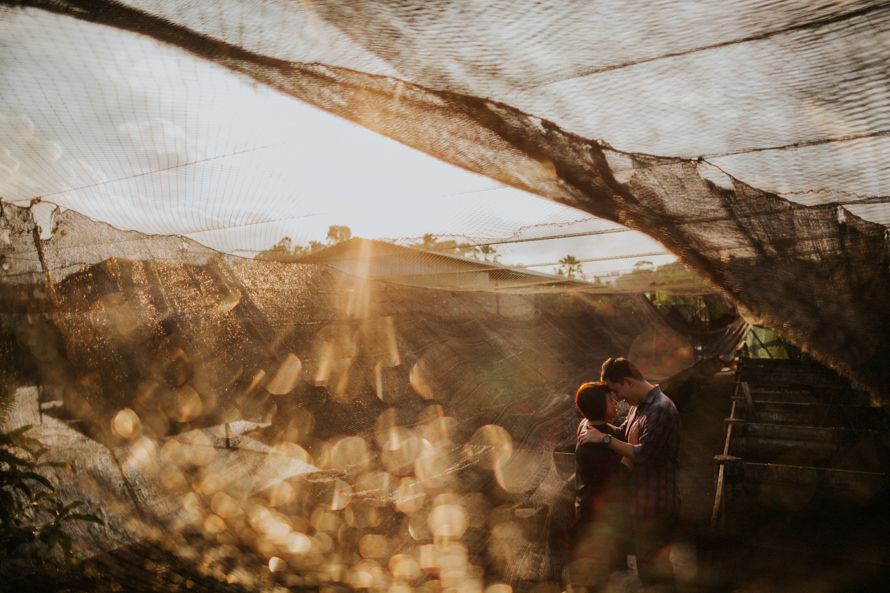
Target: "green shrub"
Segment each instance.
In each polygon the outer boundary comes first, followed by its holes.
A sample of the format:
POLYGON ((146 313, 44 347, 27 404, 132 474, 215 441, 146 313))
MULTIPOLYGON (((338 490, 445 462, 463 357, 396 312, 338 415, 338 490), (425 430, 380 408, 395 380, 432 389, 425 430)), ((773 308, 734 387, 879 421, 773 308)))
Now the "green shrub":
POLYGON ((25 426, 8 432, 0 432, 0 575, 8 569, 11 561, 17 561, 19 567, 37 568, 52 564, 72 563, 75 559, 71 538, 63 528, 65 524, 75 520, 103 524, 100 519, 92 515, 76 512, 84 501, 76 501, 66 504, 61 501, 52 482, 38 471, 41 467, 71 467, 65 463, 41 461, 47 450, 38 440, 27 435, 31 427, 25 426))

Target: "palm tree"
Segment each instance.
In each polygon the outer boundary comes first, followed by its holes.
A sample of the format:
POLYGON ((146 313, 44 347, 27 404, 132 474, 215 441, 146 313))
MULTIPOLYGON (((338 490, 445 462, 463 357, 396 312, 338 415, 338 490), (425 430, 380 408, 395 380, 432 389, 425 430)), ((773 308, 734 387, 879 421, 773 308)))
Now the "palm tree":
POLYGON ((495 248, 489 245, 481 245, 477 247, 478 253, 482 255, 484 261, 496 262, 500 256, 495 248))
POLYGON ((574 255, 568 255, 559 260, 560 267, 556 271, 557 275, 565 276, 572 279, 579 279, 583 278, 583 271, 581 263, 574 255))

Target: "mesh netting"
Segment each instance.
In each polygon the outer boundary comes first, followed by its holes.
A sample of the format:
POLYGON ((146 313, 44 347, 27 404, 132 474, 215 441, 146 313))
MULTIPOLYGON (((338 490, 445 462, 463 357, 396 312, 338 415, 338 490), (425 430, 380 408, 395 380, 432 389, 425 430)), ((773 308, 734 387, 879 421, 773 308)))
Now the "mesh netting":
POLYGON ((91 558, 92 567, 130 583, 144 570, 156 584, 159 563, 179 579, 207 586, 222 580, 251 590, 270 586, 311 587, 332 583, 359 589, 393 584, 478 586, 493 579, 516 585, 562 581, 569 551, 563 536, 573 514, 572 479, 555 452, 569 449, 574 440, 576 417, 570 393, 591 375, 593 362, 620 351, 634 357, 648 376, 662 378, 682 402, 684 382, 717 370, 739 345, 748 327, 728 301, 715 293, 704 298, 705 316, 663 304, 660 311, 643 294, 621 294, 566 279, 530 274, 494 265, 379 243, 350 241, 309 258, 318 263, 284 263, 227 257, 190 241, 116 230, 68 211, 57 218, 52 240, 43 241, 28 209, 4 207, 9 279, 2 292, 4 377, 13 401, 8 420, 12 426, 29 425, 56 460, 77 467, 76 475, 62 474, 58 493, 66 499, 86 500, 104 522, 103 530, 72 527, 78 553, 91 558), (78 242, 84 235, 101 239, 92 245, 78 242))
POLYGON ((75 532, 85 553, 130 566, 145 548, 186 560, 192 585, 245 587, 472 590, 503 581, 517 587, 562 586, 567 552, 558 534, 572 512, 565 473, 553 451, 572 444, 576 418, 568 395, 610 355, 628 355, 682 403, 682 380, 719 369, 740 343, 749 322, 769 326, 886 401, 890 374, 890 270, 887 245, 890 108, 886 71, 890 8, 881 2, 536 2, 220 1, 54 1, 0 2, 0 244, 3 374, 12 425, 32 424, 57 458, 80 468, 60 486, 62 497, 87 498, 106 526, 75 532), (636 275, 624 285, 600 282, 599 262, 678 259, 702 278, 636 275), (358 236, 402 245, 356 240, 308 253, 332 225, 346 225, 358 236), (569 253, 587 278, 550 275, 569 253), (272 261, 276 245, 297 246, 289 263, 272 261), (705 295, 692 315, 679 295, 705 295), (420 250, 435 242, 455 244, 449 253, 420 250), (459 248, 476 249, 486 258, 462 259, 459 248), (663 293, 658 307, 641 293, 663 293))
MULTIPOLYGON (((193 232, 229 251, 238 250, 238 236, 266 246, 281 236, 282 221, 313 215, 311 186, 292 185, 263 151, 297 130, 265 131, 245 144, 237 130, 261 128, 242 91, 230 91, 229 76, 187 55, 203 58, 456 165, 650 234, 744 308, 751 319, 775 328, 878 393, 886 383, 884 336, 887 282, 883 188, 886 180, 887 104, 883 52, 888 12, 882 4, 768 5, 742 2, 729 11, 721 3, 686 9, 658 4, 628 13, 618 5, 589 6, 535 4, 517 15, 507 2, 488 5, 388 3, 232 3, 183 7, 177 3, 38 3, 34 5, 75 20, 33 9, 7 9, 5 20, 18 41, 32 36, 26 58, 6 63, 11 71, 28 68, 28 76, 3 96, 17 116, 28 116, 31 153, 21 161, 41 171, 16 184, 6 199, 44 198, 125 227, 164 233, 193 232), (40 140, 57 137, 66 161, 40 140), (224 133, 215 123, 222 112, 233 120, 224 133), (257 179, 277 178, 281 191, 270 190, 257 179), (54 106, 49 112, 31 96, 42 96, 54 106), (64 45, 81 50, 65 57, 64 45)), ((475 240, 500 231, 476 217, 475 240)))

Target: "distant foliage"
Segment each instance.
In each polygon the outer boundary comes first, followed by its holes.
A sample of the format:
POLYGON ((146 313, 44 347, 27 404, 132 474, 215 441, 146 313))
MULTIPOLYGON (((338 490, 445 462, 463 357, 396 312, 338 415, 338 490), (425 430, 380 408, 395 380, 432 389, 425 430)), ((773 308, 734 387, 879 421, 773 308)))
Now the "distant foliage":
POLYGON ((351 231, 348 226, 333 225, 329 227, 327 235, 327 242, 330 244, 335 244, 347 241, 353 237, 351 231))
POLYGON ((289 237, 285 237, 272 247, 257 254, 253 259, 264 261, 293 262, 309 254, 328 246, 344 242, 352 238, 352 233, 349 227, 338 225, 331 225, 328 230, 326 243, 311 240, 307 246, 295 245, 289 237))
POLYGON ((420 242, 413 244, 414 247, 427 251, 432 251, 465 257, 485 261, 497 262, 500 257, 500 255, 494 247, 490 245, 475 245, 465 242, 459 243, 452 239, 440 240, 434 235, 429 233, 424 235, 420 242))
POLYGON ((312 251, 305 247, 293 244, 292 240, 288 237, 284 237, 281 241, 269 249, 261 251, 253 259, 265 261, 294 262, 312 251))
POLYGON ((476 247, 476 252, 483 257, 483 261, 490 262, 488 261, 495 262, 499 261, 500 255, 495 248, 490 245, 481 245, 476 247))
MULTIPOLYGON (((644 260, 636 262, 632 272, 620 275, 614 280, 614 286, 619 289, 650 293, 655 293, 662 290, 666 287, 676 289, 682 288, 688 291, 710 292, 709 286, 680 262, 674 262, 656 267, 649 261, 644 260)), ((666 297, 660 296, 654 300, 655 304, 661 304, 659 300, 666 297)))

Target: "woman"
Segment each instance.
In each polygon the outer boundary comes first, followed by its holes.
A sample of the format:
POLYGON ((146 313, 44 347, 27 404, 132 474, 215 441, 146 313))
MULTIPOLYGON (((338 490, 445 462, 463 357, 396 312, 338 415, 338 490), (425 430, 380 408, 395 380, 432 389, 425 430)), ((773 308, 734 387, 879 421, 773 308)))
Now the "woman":
MULTIPOLYGON (((576 515, 578 520, 570 573, 574 590, 594 591, 604 588, 612 571, 625 568, 630 536, 630 472, 620 456, 602 443, 579 443, 575 451, 576 481, 576 515)), ((582 384, 575 394, 575 405, 583 417, 578 429, 579 436, 591 426, 615 439, 615 431, 609 421, 618 417, 617 404, 604 382, 582 384)))

